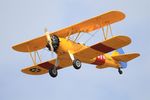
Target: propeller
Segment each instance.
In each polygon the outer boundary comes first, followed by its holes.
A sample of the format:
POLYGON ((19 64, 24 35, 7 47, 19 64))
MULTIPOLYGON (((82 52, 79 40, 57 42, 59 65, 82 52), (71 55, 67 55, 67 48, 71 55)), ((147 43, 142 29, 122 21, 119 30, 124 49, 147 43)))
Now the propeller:
MULTIPOLYGON (((52 36, 47 30, 47 28, 45 28, 45 33, 47 40, 47 42, 50 47, 50 49, 48 50, 53 51, 51 53, 53 58, 53 52, 54 54, 55 50, 52 43, 52 36)), ((55 70, 58 65, 59 61, 58 60, 58 56, 56 52, 56 57, 57 55, 55 63, 55 70)), ((58 41, 59 41, 59 40, 58 39, 58 41)))
POLYGON ((50 47, 50 49, 52 52, 51 53, 53 59, 53 55, 54 49, 52 44, 51 35, 50 33, 49 35, 49 31, 48 33, 47 28, 45 28, 44 32, 45 30, 46 39, 47 37, 47 42, 50 47))
POLYGON ((48 43, 50 47, 52 52, 54 52, 54 49, 52 43, 51 36, 47 30, 47 28, 45 28, 45 32, 47 40, 48 43))

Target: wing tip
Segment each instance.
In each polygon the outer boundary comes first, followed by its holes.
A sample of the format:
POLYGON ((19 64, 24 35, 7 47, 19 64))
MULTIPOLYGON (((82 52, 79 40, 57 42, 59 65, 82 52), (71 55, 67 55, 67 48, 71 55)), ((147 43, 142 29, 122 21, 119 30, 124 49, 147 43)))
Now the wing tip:
POLYGON ((115 36, 115 38, 117 38, 122 41, 125 41, 123 42, 127 44, 125 45, 129 45, 132 41, 130 37, 122 35, 118 35, 120 36, 115 36))
POLYGON ((121 12, 123 11, 115 10, 111 10, 107 13, 114 13, 118 16, 119 20, 123 20, 126 16, 125 13, 121 12))
POLYGON ((40 75, 44 74, 48 72, 48 70, 40 67, 38 66, 30 66, 32 67, 28 67, 21 69, 21 73, 22 72, 26 74, 33 75, 40 75))
POLYGON ((15 46, 12 46, 12 49, 16 51, 20 51, 19 52, 21 51, 17 49, 17 45, 13 45, 15 46))
POLYGON ((135 58, 140 56, 140 53, 133 53, 135 56, 135 58))
POLYGON ((19 52, 30 52, 26 50, 28 49, 23 49, 19 46, 21 45, 19 44, 12 46, 12 49, 19 52))

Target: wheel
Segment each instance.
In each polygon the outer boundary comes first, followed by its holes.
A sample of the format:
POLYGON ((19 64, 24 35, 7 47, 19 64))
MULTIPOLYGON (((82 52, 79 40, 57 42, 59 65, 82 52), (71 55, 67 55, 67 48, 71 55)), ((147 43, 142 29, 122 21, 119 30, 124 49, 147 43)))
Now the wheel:
POLYGON ((124 73, 123 72, 119 67, 118 71, 120 75, 124 73))
POLYGON ((76 69, 80 69, 81 67, 81 61, 77 59, 76 58, 73 62, 73 67, 76 69))
POLYGON ((57 70, 54 65, 53 67, 49 69, 49 75, 54 78, 54 76, 55 78, 58 74, 57 70))

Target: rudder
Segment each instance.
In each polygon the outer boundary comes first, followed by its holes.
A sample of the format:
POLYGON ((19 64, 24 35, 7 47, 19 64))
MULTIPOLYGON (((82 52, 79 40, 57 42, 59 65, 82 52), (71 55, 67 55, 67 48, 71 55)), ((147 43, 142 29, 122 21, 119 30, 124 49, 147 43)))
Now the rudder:
MULTIPOLYGON (((124 50, 121 48, 120 48, 116 50, 112 53, 112 58, 113 58, 117 56, 117 58, 120 54, 121 55, 125 54, 124 50)), ((123 60, 117 60, 121 62, 119 62, 121 66, 120 68, 123 68, 121 69, 126 68, 127 68, 127 62, 121 61, 123 60)))

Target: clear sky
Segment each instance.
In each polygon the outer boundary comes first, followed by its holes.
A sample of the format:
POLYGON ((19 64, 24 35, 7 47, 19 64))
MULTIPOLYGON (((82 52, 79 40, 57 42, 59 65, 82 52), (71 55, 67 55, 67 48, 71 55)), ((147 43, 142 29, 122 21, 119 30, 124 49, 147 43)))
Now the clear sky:
MULTIPOLYGON (((150 5, 150 0, 0 0, 0 67, 0 100, 70 100, 114 100, 150 100, 150 66, 149 53, 150 49, 149 45, 150 41, 150 11, 149 13, 150 5), (128 63, 128 68, 124 70, 124 74, 120 76, 117 71, 118 70, 108 68, 108 69, 97 70, 94 65, 83 64, 82 68, 78 71, 71 67, 63 70, 59 71, 59 76, 54 79, 47 74, 39 76, 33 76, 24 74, 20 70, 24 67, 32 65, 31 59, 30 59, 28 54, 24 53, 17 52, 12 50, 11 46, 17 43, 23 42, 23 41, 37 37, 43 34, 44 28, 47 27, 49 31, 53 31, 81 21, 103 13, 110 10, 120 10, 126 14, 126 18, 122 21, 112 25, 113 31, 114 34, 119 35, 118 34, 130 36, 132 39, 132 44, 124 48, 126 52, 138 52, 142 55, 140 57, 128 63)), ((100 41, 102 34, 98 34, 88 44, 89 45, 100 41)), ((49 52, 41 51, 43 54, 42 59, 50 59, 51 55, 49 52)), ((82 41, 86 39, 86 36, 80 40, 82 41)))

